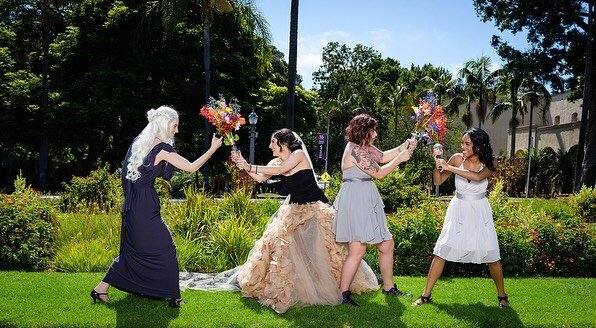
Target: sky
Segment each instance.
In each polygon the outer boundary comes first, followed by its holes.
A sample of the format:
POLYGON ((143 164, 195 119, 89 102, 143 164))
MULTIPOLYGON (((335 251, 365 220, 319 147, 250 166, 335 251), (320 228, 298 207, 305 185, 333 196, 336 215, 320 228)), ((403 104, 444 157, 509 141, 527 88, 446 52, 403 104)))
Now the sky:
MULTIPOLYGON (((373 48, 385 58, 389 57, 398 60, 402 67, 408 67, 412 64, 420 66, 429 63, 435 66, 442 66, 455 74, 462 67, 464 62, 486 55, 490 57, 493 63, 493 69, 499 68, 503 63, 490 43, 492 35, 498 35, 520 51, 529 48, 524 32, 514 35, 507 31, 501 33, 492 22, 483 23, 475 12, 472 0, 307 0, 301 0, 299 5, 297 73, 303 77, 303 88, 310 89, 314 86, 311 74, 319 68, 322 63, 322 51, 326 44, 333 41, 352 47, 358 43, 373 48)), ((269 25, 274 45, 287 56, 289 52, 290 0, 255 0, 254 4, 261 12, 269 25)))

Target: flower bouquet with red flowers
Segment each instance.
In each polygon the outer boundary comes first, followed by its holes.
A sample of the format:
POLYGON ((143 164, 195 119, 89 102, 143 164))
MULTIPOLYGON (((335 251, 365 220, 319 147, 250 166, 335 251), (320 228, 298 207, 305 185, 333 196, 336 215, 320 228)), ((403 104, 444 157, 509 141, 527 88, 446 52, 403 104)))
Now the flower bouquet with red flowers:
POLYGON ((227 104, 225 98, 221 97, 217 100, 210 96, 208 103, 200 109, 200 115, 204 116, 212 125, 214 125, 218 135, 225 136, 224 143, 226 145, 231 146, 233 151, 238 151, 234 141, 239 139, 237 135, 233 134, 233 131, 239 130, 241 126, 246 124, 246 120, 240 115, 240 107, 237 103, 237 99, 233 98, 227 104))
POLYGON ((447 118, 444 113, 442 105, 438 104, 434 93, 429 91, 424 97, 419 98, 419 106, 411 106, 414 112, 415 130, 412 134, 413 139, 421 140, 424 145, 429 145, 433 142, 442 142, 447 132, 447 118))

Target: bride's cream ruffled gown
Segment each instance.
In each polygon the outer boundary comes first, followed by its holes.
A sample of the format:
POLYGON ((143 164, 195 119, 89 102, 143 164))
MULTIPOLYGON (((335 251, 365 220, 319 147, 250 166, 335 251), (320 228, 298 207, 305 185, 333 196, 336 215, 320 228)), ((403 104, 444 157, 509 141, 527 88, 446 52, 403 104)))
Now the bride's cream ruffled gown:
MULTIPOLYGON (((342 265, 348 254, 347 244, 336 243, 332 228, 334 210, 323 193, 317 185, 311 169, 299 171, 289 176, 281 176, 282 185, 291 193, 290 200, 273 215, 262 236, 254 245, 245 264, 214 276, 202 274, 181 274, 181 289, 187 288, 205 290, 240 290, 243 296, 255 298, 262 304, 270 307, 278 313, 285 313, 290 307, 310 305, 339 305, 342 299, 339 287, 342 265)), ((363 260, 349 290, 356 294, 378 289, 377 276, 363 260)))

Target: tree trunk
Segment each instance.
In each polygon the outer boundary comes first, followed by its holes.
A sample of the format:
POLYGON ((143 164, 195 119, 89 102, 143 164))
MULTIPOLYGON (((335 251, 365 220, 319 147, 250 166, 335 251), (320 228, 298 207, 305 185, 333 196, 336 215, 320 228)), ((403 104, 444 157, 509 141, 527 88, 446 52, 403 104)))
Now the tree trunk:
POLYGON ((510 154, 510 158, 514 158, 515 154, 516 135, 517 129, 517 117, 518 109, 517 96, 516 92, 517 88, 515 77, 511 80, 511 84, 510 95, 512 103, 512 107, 511 130, 511 139, 510 154))
POLYGON ((582 185, 594 186, 596 177, 596 140, 594 140, 596 133, 594 114, 595 107, 593 103, 592 93, 595 92, 592 80, 594 54, 593 47, 594 11, 594 4, 588 4, 588 24, 587 33, 586 60, 584 86, 581 123, 575 174, 575 179, 574 192, 578 192, 582 185))
POLYGON ((286 127, 292 130, 294 129, 295 101, 296 68, 297 56, 297 44, 298 22, 298 14, 299 0, 291 0, 291 19, 290 28, 289 51, 288 83, 287 108, 286 127))
POLYGON ((398 127, 397 129, 398 121, 398 113, 399 107, 396 106, 394 109, 395 109, 394 118, 394 122, 393 141, 393 147, 397 147, 398 141, 397 142, 398 134, 398 127))
POLYGON ((49 55, 50 33, 50 5, 49 1, 41 1, 43 33, 42 36, 43 50, 42 73, 42 88, 41 111, 40 119, 41 131, 41 139, 39 157, 39 189, 42 190, 45 188, 47 180, 47 172, 49 152, 49 139, 48 134, 47 121, 49 106, 49 84, 48 80, 49 72, 49 55))
MULTIPOLYGON (((212 20, 212 15, 208 0, 203 2, 203 11, 202 15, 203 25, 203 49, 205 77, 205 103, 209 102, 210 92, 210 39, 209 30, 212 20)), ((210 122, 205 118, 204 121, 204 147, 203 151, 205 152, 209 149, 211 144, 210 122)), ((209 160, 202 166, 202 171, 205 191, 209 190, 209 160)))

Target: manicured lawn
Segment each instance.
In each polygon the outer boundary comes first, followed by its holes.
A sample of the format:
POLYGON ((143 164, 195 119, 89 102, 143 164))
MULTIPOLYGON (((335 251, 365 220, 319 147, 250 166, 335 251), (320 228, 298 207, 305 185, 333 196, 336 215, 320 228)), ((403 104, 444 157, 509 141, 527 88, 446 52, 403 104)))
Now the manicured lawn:
MULTIPOLYGON (((596 279, 554 278, 512 278, 505 280, 513 308, 503 309, 497 307, 496 293, 491 280, 487 278, 464 278, 440 280, 433 294, 433 303, 419 307, 410 307, 413 297, 400 298, 386 297, 378 291, 356 296, 355 300, 362 305, 358 308, 343 306, 322 306, 295 308, 280 316, 252 299, 243 298, 239 293, 188 291, 182 293, 187 304, 180 309, 170 309, 165 301, 156 301, 134 296, 112 289, 110 294, 111 302, 107 304, 94 304, 89 296, 89 292, 104 274, 98 273, 50 273, 0 272, 0 327, 113 327, 287 327, 432 327, 596 327, 596 279)), ((420 293, 424 283, 424 277, 395 277, 399 287, 416 295, 420 293)))

